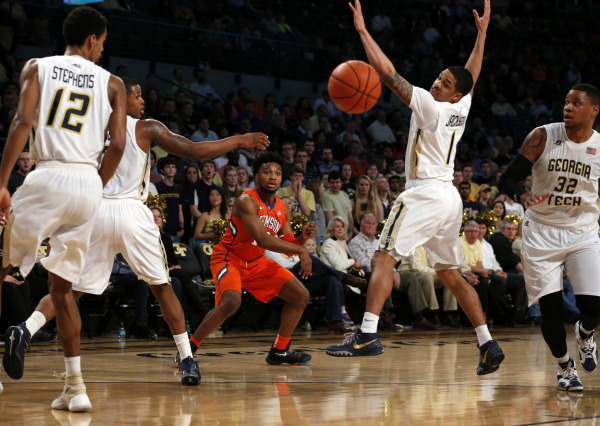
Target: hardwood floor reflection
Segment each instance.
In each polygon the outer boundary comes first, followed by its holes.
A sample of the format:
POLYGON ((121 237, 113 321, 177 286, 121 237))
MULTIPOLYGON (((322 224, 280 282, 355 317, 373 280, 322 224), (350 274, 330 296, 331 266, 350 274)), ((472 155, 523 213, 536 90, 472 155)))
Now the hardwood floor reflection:
MULTIPOLYGON (((361 358, 336 358, 325 355, 324 346, 341 341, 341 336, 299 331, 292 341, 292 347, 310 352, 314 360, 306 366, 269 366, 264 360, 275 333, 235 333, 209 338, 197 355, 203 381, 199 387, 182 387, 172 359, 175 351, 173 340, 163 339, 153 342, 129 340, 121 346, 114 335, 94 340, 82 339, 82 363, 84 377, 93 408, 89 413, 71 413, 52 410, 49 405, 62 389, 62 382, 53 376, 53 370, 59 372, 65 370, 61 349, 57 344, 35 344, 26 356, 25 375, 19 382, 0 374, 5 390, 0 395, 0 423, 37 425, 138 424, 146 425, 235 424, 358 424, 439 425, 596 424, 600 415, 600 374, 585 374, 579 369, 585 392, 577 394, 561 392, 556 387, 555 363, 536 327, 519 327, 492 330, 494 337, 499 340, 507 356, 499 371, 491 375, 481 377, 474 374, 477 363, 476 339, 473 330, 410 331, 385 333, 383 339, 385 350, 382 356, 361 358)), ((568 326, 570 354, 577 355, 572 329, 568 326)))

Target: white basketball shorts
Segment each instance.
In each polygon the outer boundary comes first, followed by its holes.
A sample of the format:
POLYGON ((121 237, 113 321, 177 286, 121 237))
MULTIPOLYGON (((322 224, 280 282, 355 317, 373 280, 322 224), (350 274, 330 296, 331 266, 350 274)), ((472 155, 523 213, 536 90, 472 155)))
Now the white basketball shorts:
POLYGON ((83 273, 78 282, 73 284, 73 289, 79 291, 92 294, 102 294, 108 285, 115 255, 121 253, 137 277, 152 285, 158 285, 170 282, 165 252, 160 236, 159 229, 153 221, 152 213, 141 201, 130 199, 102 199, 101 205, 92 236, 90 240, 90 249, 83 273))
POLYGON ((416 248, 422 245, 428 251, 432 263, 435 270, 457 269, 460 263, 460 252, 458 240, 462 218, 462 202, 458 193, 451 182, 446 182, 434 180, 411 180, 407 186, 414 185, 398 196, 393 205, 381 235, 379 243, 379 250, 385 252, 399 261, 403 256, 411 256, 416 248))
POLYGON ((90 165, 52 161, 39 162, 35 170, 28 174, 23 184, 12 197, 12 211, 11 218, 3 234, 3 265, 20 266, 22 275, 27 276, 35 264, 39 247, 43 240, 49 237, 50 254, 40 262, 50 272, 68 281, 73 282, 78 280, 82 271, 88 251, 88 245, 100 204, 102 192, 102 184, 96 168, 90 165))
POLYGON ((522 258, 529 303, 530 306, 541 297, 562 290, 563 274, 563 267, 568 276, 576 295, 587 295, 600 296, 600 240, 598 234, 598 225, 594 224, 579 230, 568 230, 539 223, 529 217, 526 213, 522 228, 522 258))

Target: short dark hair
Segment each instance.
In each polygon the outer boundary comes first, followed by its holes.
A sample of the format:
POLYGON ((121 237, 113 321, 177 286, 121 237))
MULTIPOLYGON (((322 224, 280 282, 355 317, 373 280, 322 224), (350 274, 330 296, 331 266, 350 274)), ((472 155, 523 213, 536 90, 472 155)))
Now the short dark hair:
POLYGON ((99 37, 106 31, 107 23, 107 19, 98 11, 88 6, 84 6, 75 8, 68 14, 63 23, 63 36, 66 44, 73 46, 82 46, 90 35, 95 35, 99 37))
POLYGON ((484 219, 480 218, 475 218, 474 221, 480 225, 482 225, 482 224, 487 226, 486 221, 484 219))
POLYGON ((393 181, 398 181, 400 184, 401 178, 401 177, 397 175, 393 175, 393 173, 388 179, 388 183, 391 183, 393 181))
POLYGON ((139 85, 138 81, 136 79, 128 77, 121 77, 122 80, 125 86, 127 93, 129 94, 133 92, 133 87, 139 85))
POLYGON ((334 170, 332 171, 331 171, 328 177, 328 180, 335 180, 340 179, 341 181, 341 175, 339 171, 334 170))
POLYGON ((594 86, 590 84, 584 83, 573 85, 570 90, 582 91, 585 92, 590 101, 594 105, 600 105, 600 91, 594 86))
POLYGON ((298 165, 294 165, 291 169, 289 174, 290 176, 293 174, 298 173, 304 175, 304 171, 302 167, 298 165))
POLYGON ((254 160, 253 167, 252 171, 254 176, 257 176, 261 167, 266 163, 276 163, 280 165, 282 172, 284 169, 284 162, 283 158, 279 155, 273 152, 267 152, 254 160))
POLYGON ((166 156, 159 159, 158 159, 157 163, 157 167, 159 171, 165 169, 163 168, 167 165, 176 165, 176 162, 174 158, 169 156, 166 156))
POLYGON ((459 183, 459 188, 463 186, 468 186, 470 190, 471 186, 471 185, 469 181, 463 181, 459 183))
POLYGON ((457 92, 461 93, 463 96, 469 94, 473 87, 473 78, 471 72, 465 68, 461 66, 452 66, 448 68, 448 69, 456 79, 456 85, 457 92))

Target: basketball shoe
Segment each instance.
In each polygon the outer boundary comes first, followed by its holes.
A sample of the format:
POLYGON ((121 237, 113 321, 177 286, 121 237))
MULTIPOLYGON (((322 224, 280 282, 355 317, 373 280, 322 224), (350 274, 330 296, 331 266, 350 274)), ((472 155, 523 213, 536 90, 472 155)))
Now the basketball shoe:
POLYGON ((341 344, 329 346, 325 349, 328 355, 341 357, 360 356, 372 356, 382 354, 384 351, 383 347, 377 333, 364 333, 359 329, 355 333, 348 336, 341 344))
POLYGON ((492 340, 487 342, 481 346, 477 345, 480 351, 480 358, 479 363, 477 369, 477 375, 486 375, 494 372, 499 369, 500 363, 504 360, 505 356, 502 350, 496 341, 492 340))
POLYGON ((184 385, 197 385, 200 383, 201 377, 198 364, 192 356, 188 356, 188 357, 182 360, 181 359, 180 368, 182 375, 181 383, 184 385))
POLYGON ((24 360, 25 352, 31 340, 31 336, 24 323, 22 323, 16 326, 11 326, 6 330, 5 337, 5 352, 3 358, 3 365, 8 376, 16 380, 21 379, 24 372, 24 360))
POLYGON ((279 365, 283 364, 298 365, 305 365, 312 361, 312 355, 305 353, 301 351, 294 350, 290 351, 289 349, 290 345, 288 344, 287 348, 283 350, 278 349, 272 346, 266 358, 266 362, 271 365, 279 365))
POLYGON ((557 376, 558 384, 559 389, 567 391, 583 391, 583 387, 578 377, 577 370, 575 366, 575 362, 571 357, 564 367, 559 364, 557 376))
POLYGON ((596 344, 594 330, 584 338, 581 336, 580 327, 580 321, 575 322, 575 332, 578 348, 580 365, 584 372, 591 372, 596 369, 598 358, 598 350, 596 344))
POLYGON ((73 412, 85 411, 90 410, 92 406, 86 392, 86 388, 83 381, 81 373, 76 373, 69 376, 65 376, 65 384, 63 392, 58 398, 53 401, 52 406, 53 409, 62 410, 67 410, 73 412))

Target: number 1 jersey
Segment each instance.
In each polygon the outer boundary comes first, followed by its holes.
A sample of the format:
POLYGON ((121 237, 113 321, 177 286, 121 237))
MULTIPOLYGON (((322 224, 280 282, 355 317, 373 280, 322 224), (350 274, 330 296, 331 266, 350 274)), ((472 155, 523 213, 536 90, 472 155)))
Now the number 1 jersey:
POLYGON ((30 151, 33 162, 48 161, 56 161, 87 164, 97 167, 103 150, 107 126, 112 110, 108 96, 108 85, 110 73, 80 56, 69 55, 49 57, 37 59, 38 69, 39 93, 38 109, 30 151))

